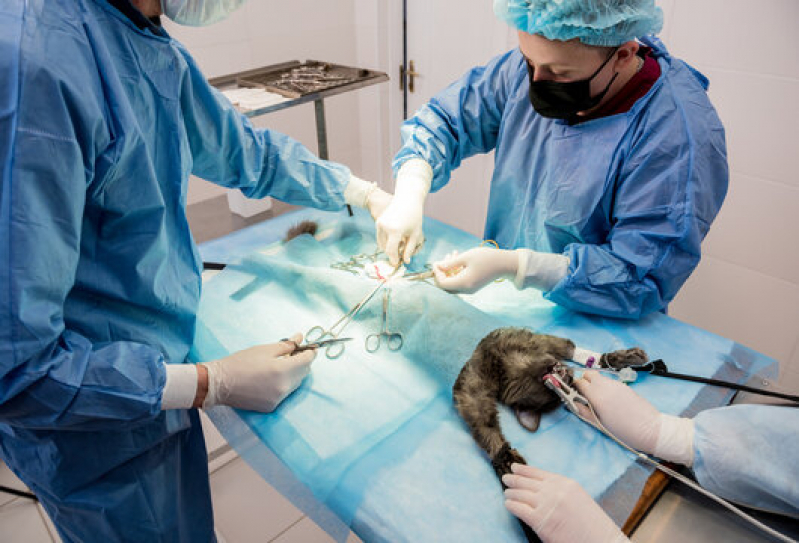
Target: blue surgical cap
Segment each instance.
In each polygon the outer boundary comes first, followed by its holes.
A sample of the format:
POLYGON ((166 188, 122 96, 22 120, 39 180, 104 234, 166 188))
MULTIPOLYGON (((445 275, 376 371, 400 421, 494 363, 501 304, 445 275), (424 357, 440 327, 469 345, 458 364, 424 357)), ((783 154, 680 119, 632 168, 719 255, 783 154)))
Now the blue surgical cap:
POLYGON ((532 34, 539 34, 548 39, 565 41, 576 38, 586 45, 615 47, 627 41, 644 36, 656 34, 661 30, 663 22, 663 14, 661 9, 655 5, 654 0, 494 0, 494 9, 497 17, 520 30, 532 34))

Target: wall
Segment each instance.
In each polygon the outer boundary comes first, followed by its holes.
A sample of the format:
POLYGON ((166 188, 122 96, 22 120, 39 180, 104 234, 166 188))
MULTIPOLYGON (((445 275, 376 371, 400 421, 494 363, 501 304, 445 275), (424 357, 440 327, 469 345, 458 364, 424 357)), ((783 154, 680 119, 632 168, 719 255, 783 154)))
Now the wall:
POLYGON ((661 37, 675 56, 685 59, 710 78, 710 96, 726 128, 731 178, 727 199, 704 244, 702 262, 671 306, 671 316, 735 340, 777 359, 791 371, 799 375, 799 240, 799 106, 799 3, 794 0, 761 0, 755 5, 743 0, 661 0, 667 22, 661 37))
MULTIPOLYGON (((208 78, 290 60, 316 59, 351 65, 360 64, 356 36, 355 0, 337 0, 333 2, 320 2, 312 0, 296 0, 289 2, 253 0, 220 23, 204 28, 193 28, 176 25, 164 18, 164 25, 173 36, 186 45, 208 78)), ((369 176, 375 173, 376 160, 367 161, 371 169, 364 173, 362 157, 371 156, 362 152, 360 97, 365 94, 372 97, 371 107, 376 108, 381 105, 374 102, 374 95, 380 95, 377 87, 335 97, 325 100, 327 121, 329 151, 331 159, 349 165, 357 175, 369 176)), ((254 124, 280 131, 301 141, 313 151, 317 151, 314 110, 311 103, 256 118, 254 124)), ((189 186, 189 204, 222 194, 226 190, 194 177, 189 186)), ((363 67, 372 68, 367 62, 363 67)))

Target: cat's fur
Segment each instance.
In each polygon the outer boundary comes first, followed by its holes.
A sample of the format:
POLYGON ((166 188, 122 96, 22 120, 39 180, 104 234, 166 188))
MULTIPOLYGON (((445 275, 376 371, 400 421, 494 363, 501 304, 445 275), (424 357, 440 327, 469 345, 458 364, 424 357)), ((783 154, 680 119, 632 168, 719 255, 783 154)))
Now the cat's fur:
POLYGON ((318 229, 318 225, 315 221, 305 220, 291 227, 287 232, 284 238, 284 242, 288 242, 301 235, 306 234, 313 236, 315 235, 318 229))
MULTIPOLYGON (((557 365, 573 357, 575 346, 571 340, 549 335, 537 334, 525 328, 499 328, 483 338, 461 371, 453 387, 453 397, 456 408, 469 427, 476 442, 487 454, 498 477, 508 473, 513 462, 526 463, 524 459, 508 442, 502 432, 499 422, 497 404, 501 403, 513 408, 520 423, 531 432, 537 430, 541 413, 555 409, 560 403, 558 396, 544 385, 542 378, 557 365)), ((647 363, 647 354, 638 348, 605 353, 601 358, 602 366, 621 367, 647 363)))

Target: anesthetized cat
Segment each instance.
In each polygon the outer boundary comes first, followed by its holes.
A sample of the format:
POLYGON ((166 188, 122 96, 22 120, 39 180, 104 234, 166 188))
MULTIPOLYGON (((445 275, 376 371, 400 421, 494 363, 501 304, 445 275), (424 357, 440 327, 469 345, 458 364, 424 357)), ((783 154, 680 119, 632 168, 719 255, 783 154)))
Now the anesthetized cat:
MULTIPOLYGON (((486 452, 498 477, 510 472, 511 463, 526 463, 523 457, 509 444, 500 427, 497 404, 501 403, 513 409, 520 424, 530 431, 536 431, 542 413, 555 409, 560 403, 559 397, 544 385, 543 376, 552 372, 554 367, 571 359, 575 351, 575 344, 570 340, 550 335, 538 334, 523 328, 501 328, 493 331, 480 341, 472 356, 463 367, 453 387, 453 398, 456 407, 478 445, 486 452)), ((633 365, 645 364, 649 358, 640 347, 603 354, 600 359, 600 367, 620 368, 633 365)), ((571 384, 571 373, 567 372, 567 384, 571 384)))

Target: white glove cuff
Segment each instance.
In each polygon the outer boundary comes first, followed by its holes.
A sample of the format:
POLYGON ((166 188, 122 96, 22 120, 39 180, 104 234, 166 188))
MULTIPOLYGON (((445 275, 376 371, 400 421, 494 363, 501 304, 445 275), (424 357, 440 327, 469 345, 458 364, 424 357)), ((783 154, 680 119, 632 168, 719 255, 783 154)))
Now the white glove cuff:
POLYGON ((166 364, 166 382, 162 393, 161 410, 178 409, 191 409, 197 392, 198 382, 198 373, 195 364, 166 364))
POLYGON ((660 428, 656 445, 653 454, 657 457, 667 461, 675 462, 691 468, 694 458, 694 423, 692 419, 674 416, 660 413, 660 428))
POLYGON ((397 174, 395 188, 395 198, 410 198, 423 201, 431 190, 433 174, 432 168, 425 160, 418 159, 411 159, 402 164, 397 174))
POLYGON ((220 374, 216 364, 212 362, 204 364, 204 365, 208 373, 208 388, 205 400, 202 405, 203 410, 215 406, 219 404, 219 399, 218 395, 220 374))
POLYGON ((517 249, 519 256, 519 268, 514 282, 517 288, 532 287, 546 292, 550 290, 566 276, 570 262, 569 257, 559 254, 536 252, 529 249, 517 249))
POLYGON ((345 189, 344 194, 345 201, 347 204, 361 208, 367 207, 370 195, 375 191, 377 187, 376 183, 371 183, 361 179, 353 175, 351 175, 350 179, 345 189))

